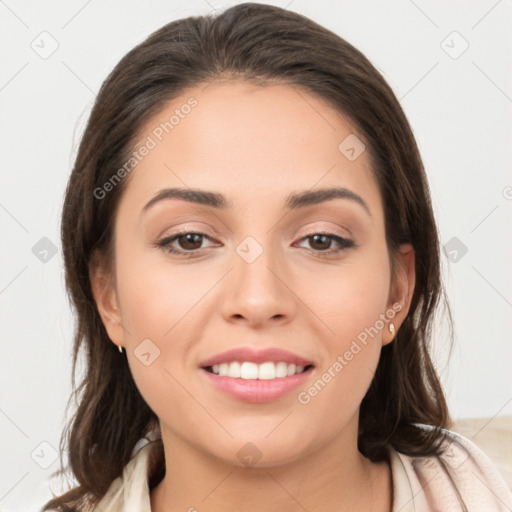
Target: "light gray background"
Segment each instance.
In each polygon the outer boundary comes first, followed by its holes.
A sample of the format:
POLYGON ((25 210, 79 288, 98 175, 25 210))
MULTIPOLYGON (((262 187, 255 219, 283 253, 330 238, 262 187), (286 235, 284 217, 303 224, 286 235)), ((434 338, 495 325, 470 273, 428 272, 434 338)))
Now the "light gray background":
MULTIPOLYGON (((70 357, 73 321, 64 291, 59 234, 59 219, 65 186, 81 132, 98 87, 121 57, 147 35, 171 20, 223 8, 240 2, 204 1, 28 1, 0 0, 2 69, 0 79, 1 121, 1 176, 0 209, 1 242, 0 306, 2 339, 0 424, 2 447, 0 481, 0 512, 37 510, 49 496, 47 478, 59 466, 56 457, 70 386, 70 357), (46 236, 58 250, 54 256, 35 245, 46 236), (46 55, 56 43, 58 47, 51 56, 46 55)), ((447 365, 446 330, 440 324, 436 336, 436 357, 455 418, 512 415, 511 339, 512 277, 511 264, 512 175, 510 171, 512 132, 512 4, 510 0, 452 1, 397 0, 384 2, 287 0, 267 2, 305 14, 348 40, 370 58, 396 92, 415 132, 429 177, 442 244, 466 246, 468 252, 452 262, 444 255, 444 270, 455 319, 457 342, 450 361, 447 365)))

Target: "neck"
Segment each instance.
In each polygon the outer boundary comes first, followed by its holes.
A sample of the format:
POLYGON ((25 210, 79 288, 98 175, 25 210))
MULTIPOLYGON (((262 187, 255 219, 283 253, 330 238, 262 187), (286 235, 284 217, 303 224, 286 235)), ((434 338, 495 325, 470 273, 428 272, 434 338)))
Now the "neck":
POLYGON ((286 464, 263 467, 242 467, 222 461, 194 447, 162 426, 162 438, 165 452, 166 472, 164 479, 151 492, 151 512, 198 511, 219 512, 285 510, 292 512, 335 512, 362 511, 389 512, 391 508, 391 475, 387 463, 373 463, 361 455, 357 448, 357 429, 346 429, 320 448, 286 464))

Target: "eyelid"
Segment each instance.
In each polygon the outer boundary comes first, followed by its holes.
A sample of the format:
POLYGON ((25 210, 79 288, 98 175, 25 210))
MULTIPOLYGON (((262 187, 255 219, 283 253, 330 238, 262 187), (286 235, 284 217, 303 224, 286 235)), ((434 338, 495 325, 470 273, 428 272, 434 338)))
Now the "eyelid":
POLYGON ((197 222, 193 220, 188 222, 180 222, 169 225, 157 235, 157 238, 162 239, 180 233, 201 233, 212 237, 218 235, 213 235, 214 231, 208 223, 197 221, 197 222))
MULTIPOLYGON (((331 228, 327 228, 318 227, 311 229, 300 235, 300 239, 308 236, 312 236, 316 234, 323 234, 333 236, 337 236, 341 238, 348 239, 346 235, 342 233, 331 228)), ((352 236, 349 232, 347 236, 352 237, 352 236)))
POLYGON ((318 222, 313 222, 306 227, 304 231, 298 230, 293 239, 294 241, 300 241, 305 238, 316 235, 321 234, 335 238, 341 239, 348 244, 355 246, 357 246, 356 239, 348 228, 335 222, 329 221, 319 224, 318 226, 318 222))

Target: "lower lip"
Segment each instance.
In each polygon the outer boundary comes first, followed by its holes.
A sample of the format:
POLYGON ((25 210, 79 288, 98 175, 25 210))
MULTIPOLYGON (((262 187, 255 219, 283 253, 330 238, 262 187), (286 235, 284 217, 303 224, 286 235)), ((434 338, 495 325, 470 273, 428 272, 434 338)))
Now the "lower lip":
POLYGON ((302 373, 287 377, 268 380, 235 378, 224 376, 220 376, 201 368, 202 373, 205 374, 211 384, 219 390, 237 399, 249 402, 260 403, 274 401, 286 395, 303 384, 309 377, 313 370, 313 366, 302 373))

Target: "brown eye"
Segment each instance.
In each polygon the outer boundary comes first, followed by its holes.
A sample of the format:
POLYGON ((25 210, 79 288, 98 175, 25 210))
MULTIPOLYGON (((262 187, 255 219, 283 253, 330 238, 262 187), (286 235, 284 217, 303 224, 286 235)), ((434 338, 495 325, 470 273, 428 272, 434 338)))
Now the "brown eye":
POLYGON ((308 237, 310 240, 310 245, 314 248, 318 249, 319 250, 324 250, 329 249, 333 240, 332 238, 327 235, 323 234, 317 234, 312 236, 308 237))
POLYGON ((326 255, 332 255, 343 251, 356 245, 353 241, 331 233, 314 233, 316 234, 309 235, 301 239, 301 242, 308 241, 311 249, 320 256, 326 255))
POLYGON ((170 235, 159 241, 156 245, 160 248, 169 253, 191 257, 199 256, 202 252, 201 249, 205 249, 207 247, 202 247, 203 240, 211 240, 209 236, 203 233, 193 232, 179 232, 170 235))
POLYGON ((203 235, 196 233, 188 233, 177 237, 179 247, 185 250, 192 250, 201 248, 202 240, 203 235))

